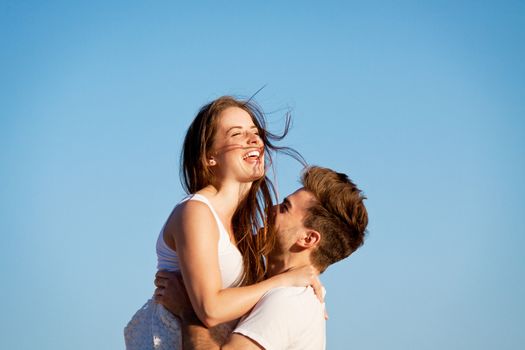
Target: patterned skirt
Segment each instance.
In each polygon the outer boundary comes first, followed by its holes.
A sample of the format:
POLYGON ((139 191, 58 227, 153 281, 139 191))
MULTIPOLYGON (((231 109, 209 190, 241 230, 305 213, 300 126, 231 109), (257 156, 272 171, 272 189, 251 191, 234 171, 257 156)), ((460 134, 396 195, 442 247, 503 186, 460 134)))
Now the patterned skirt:
POLYGON ((161 305, 156 303, 150 298, 143 307, 136 312, 124 330, 126 350, 182 350, 182 338, 180 324, 179 320, 168 311, 161 305))

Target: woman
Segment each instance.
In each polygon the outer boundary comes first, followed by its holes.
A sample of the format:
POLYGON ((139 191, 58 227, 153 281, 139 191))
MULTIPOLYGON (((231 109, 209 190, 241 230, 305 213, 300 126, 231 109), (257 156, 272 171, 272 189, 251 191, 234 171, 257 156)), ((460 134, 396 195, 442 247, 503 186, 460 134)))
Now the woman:
MULTIPOLYGON (((282 137, 266 132, 264 117, 258 108, 249 101, 243 102, 227 96, 218 99, 202 107, 187 131, 181 159, 181 172, 185 189, 191 195, 176 206, 160 233, 157 243, 158 269, 180 270, 196 315, 208 327, 236 319, 249 311, 267 290, 281 286, 306 286, 318 283, 312 267, 305 267, 263 280, 265 270, 262 258, 268 253, 273 243, 273 239, 267 230, 266 219, 272 204, 273 186, 265 174, 265 157, 269 159, 271 151, 282 149, 273 145, 271 140, 280 140, 287 134, 289 119, 282 137)), ((180 328, 177 319, 161 306, 149 300, 134 316, 125 329, 126 349, 181 349, 180 328)))

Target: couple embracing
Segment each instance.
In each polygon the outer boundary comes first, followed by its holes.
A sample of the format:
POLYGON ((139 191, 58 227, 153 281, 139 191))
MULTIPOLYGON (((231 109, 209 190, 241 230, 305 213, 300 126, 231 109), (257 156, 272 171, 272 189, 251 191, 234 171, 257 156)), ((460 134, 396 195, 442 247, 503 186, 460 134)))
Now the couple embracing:
POLYGON ((315 166, 305 168, 301 178, 302 187, 274 206, 275 190, 265 171, 273 152, 283 150, 298 156, 292 149, 275 145, 288 132, 289 118, 282 136, 266 131, 265 115, 251 100, 242 101, 226 96, 203 106, 188 129, 184 142, 181 160, 182 183, 189 195, 178 204, 168 218, 158 237, 156 248, 158 260, 155 297, 139 309, 125 328, 126 349, 131 350, 164 349, 325 349, 325 318, 322 287, 317 276, 330 265, 348 256, 362 245, 368 221, 363 194, 346 175, 329 169, 315 166))

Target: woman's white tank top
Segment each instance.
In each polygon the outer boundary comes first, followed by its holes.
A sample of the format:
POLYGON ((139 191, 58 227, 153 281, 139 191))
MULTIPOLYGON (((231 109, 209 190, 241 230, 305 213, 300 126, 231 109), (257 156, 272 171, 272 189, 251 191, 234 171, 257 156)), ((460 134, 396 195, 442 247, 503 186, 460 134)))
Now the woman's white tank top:
MULTIPOLYGON (((231 287, 239 281, 243 270, 243 265, 242 256, 238 249, 230 240, 229 235, 216 212, 209 201, 205 196, 198 194, 193 194, 183 199, 178 205, 190 200, 195 200, 206 204, 214 216, 219 232, 218 252, 219 266, 222 279, 222 284, 223 288, 231 287)), ((156 242, 157 264, 157 270, 179 271, 180 267, 177 252, 170 248, 164 241, 163 235, 166 224, 165 223, 156 242)))

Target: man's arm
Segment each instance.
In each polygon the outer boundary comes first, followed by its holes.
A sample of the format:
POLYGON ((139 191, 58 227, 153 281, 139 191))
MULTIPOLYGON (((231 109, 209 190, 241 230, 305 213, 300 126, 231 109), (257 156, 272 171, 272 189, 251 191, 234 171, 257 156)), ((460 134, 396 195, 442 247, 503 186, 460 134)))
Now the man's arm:
MULTIPOLYGON (((179 273, 161 271, 156 274, 155 284, 157 288, 155 291, 155 301, 163 305, 169 311, 181 320, 181 326, 183 342, 183 349, 190 350, 219 349, 221 345, 227 340, 236 323, 232 322, 227 324, 223 324, 209 329, 205 327, 195 314, 193 310, 185 289, 182 279, 179 273)), ((251 349, 241 344, 239 349, 251 349)), ((252 349, 262 349, 259 346, 252 349)))
POLYGON ((194 313, 193 316, 186 315, 181 321, 181 326, 183 341, 183 350, 216 350, 220 349, 225 350, 260 350, 264 348, 251 339, 240 334, 233 333, 229 338, 222 346, 213 339, 211 331, 203 326, 197 316, 194 313))
POLYGON ((221 342, 215 342, 209 329, 205 328, 198 318, 194 312, 192 315, 188 314, 183 315, 181 319, 181 326, 183 345, 183 350, 206 350, 204 349, 216 350, 220 349, 221 342))
POLYGON ((222 350, 241 350, 239 349, 248 350, 262 350, 266 349, 253 340, 241 334, 233 333, 226 344, 221 347, 222 350))

